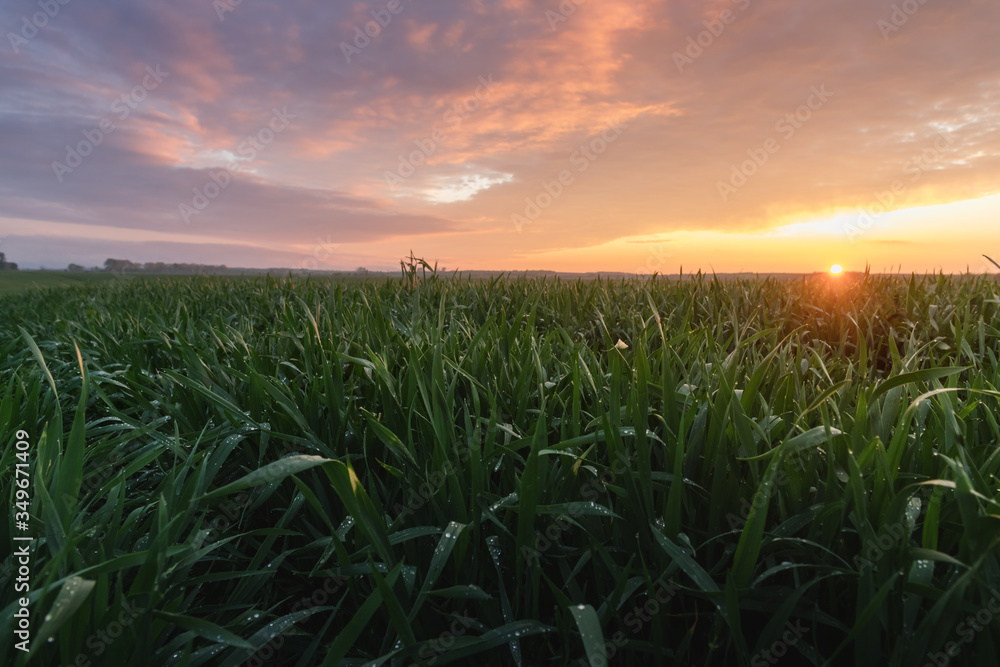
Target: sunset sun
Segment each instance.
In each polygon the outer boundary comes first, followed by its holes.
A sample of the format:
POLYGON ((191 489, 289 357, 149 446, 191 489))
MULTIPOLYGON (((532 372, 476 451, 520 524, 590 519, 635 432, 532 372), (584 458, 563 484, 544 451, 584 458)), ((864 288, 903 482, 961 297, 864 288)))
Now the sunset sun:
POLYGON ((843 267, 839 264, 833 264, 829 270, 831 274, 836 275, 843 273, 843 267))

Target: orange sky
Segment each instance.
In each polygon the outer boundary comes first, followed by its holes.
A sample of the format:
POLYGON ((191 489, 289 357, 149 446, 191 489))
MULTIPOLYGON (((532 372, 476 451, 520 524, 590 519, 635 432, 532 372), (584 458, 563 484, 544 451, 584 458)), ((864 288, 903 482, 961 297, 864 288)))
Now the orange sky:
POLYGON ((1000 6, 993 0, 942 2, 848 0, 815 2, 596 0, 533 2, 527 0, 312 2, 205 3, 117 0, 89 9, 70 3, 28 39, 21 20, 38 9, 31 0, 13 0, 0 10, 6 41, 0 61, 0 250, 25 267, 101 264, 106 257, 318 269, 393 268, 410 250, 450 268, 588 270, 673 273, 684 270, 809 272, 840 262, 847 270, 988 271, 982 252, 1000 259, 1000 50, 996 45, 1000 6))

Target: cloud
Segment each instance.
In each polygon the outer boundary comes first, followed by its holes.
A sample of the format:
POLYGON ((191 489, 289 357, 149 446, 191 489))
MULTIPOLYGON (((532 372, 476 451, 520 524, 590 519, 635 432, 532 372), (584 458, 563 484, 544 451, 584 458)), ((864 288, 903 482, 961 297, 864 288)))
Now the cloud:
MULTIPOLYGON (((395 14, 380 0, 344 3, 247 0, 221 15, 202 0, 114 0, 98 4, 71 2, 0 64, 0 210, 8 218, 231 238, 233 244, 308 244, 316 236, 334 235, 360 258, 397 250, 393 243, 434 237, 438 252, 502 267, 519 262, 526 233, 536 253, 604 246, 619 238, 698 230, 756 233, 869 208, 899 181, 891 209, 975 199, 1000 192, 1000 54, 994 46, 1000 7, 985 0, 926 3, 901 16, 892 0, 828 0, 812 3, 719 0, 703 3, 653 1, 403 0, 395 14), (564 170, 573 170, 573 183, 519 236, 510 219, 564 170), (180 211, 234 158, 241 170, 188 225, 180 211), (53 169, 106 118, 116 127, 61 181, 53 169), (572 156, 598 137, 611 121, 628 127, 585 171, 576 171, 572 156), (294 113, 294 121, 248 161, 240 146, 266 128, 275 108, 294 113), (150 66, 170 74, 122 117, 113 107, 144 81, 150 66), (815 89, 830 91, 818 109, 807 107, 815 89)), ((0 8, 0 25, 16 35, 23 18, 39 10, 32 0, 13 0, 0 8)))

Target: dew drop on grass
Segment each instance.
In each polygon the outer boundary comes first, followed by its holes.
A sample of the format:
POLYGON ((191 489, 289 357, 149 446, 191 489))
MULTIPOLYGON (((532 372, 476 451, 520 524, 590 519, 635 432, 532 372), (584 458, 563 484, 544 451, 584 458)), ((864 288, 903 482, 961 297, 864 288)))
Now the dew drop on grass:
POLYGON ((922 502, 920 498, 916 496, 909 498, 905 512, 907 525, 908 524, 911 530, 915 527, 917 519, 919 518, 922 502))
POLYGON ((489 508, 491 512, 495 512, 499 508, 509 503, 512 504, 518 502, 518 496, 516 492, 514 492, 492 504, 489 508))

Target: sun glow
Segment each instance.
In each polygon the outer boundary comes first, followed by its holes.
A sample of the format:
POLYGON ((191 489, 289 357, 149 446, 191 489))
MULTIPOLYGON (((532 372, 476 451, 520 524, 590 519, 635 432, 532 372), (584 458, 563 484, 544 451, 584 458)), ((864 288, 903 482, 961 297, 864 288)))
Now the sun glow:
POLYGON ((833 264, 829 270, 831 274, 836 275, 843 273, 843 267, 839 264, 833 264))

